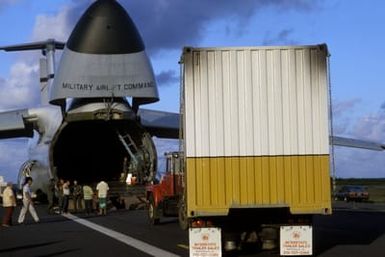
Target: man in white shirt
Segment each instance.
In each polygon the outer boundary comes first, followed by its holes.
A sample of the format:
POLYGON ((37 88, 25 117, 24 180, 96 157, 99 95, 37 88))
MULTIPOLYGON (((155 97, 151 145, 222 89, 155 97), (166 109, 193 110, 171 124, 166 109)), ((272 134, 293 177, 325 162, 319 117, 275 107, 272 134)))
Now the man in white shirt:
POLYGON ((102 215, 102 214, 106 215, 107 209, 107 195, 109 188, 108 184, 106 182, 102 181, 98 183, 96 188, 99 201, 99 214, 102 215))
POLYGON ((15 195, 12 189, 12 183, 9 182, 3 192, 3 206, 5 209, 5 213, 3 217, 3 219, 2 226, 7 227, 11 226, 12 224, 12 216, 14 209, 16 205, 16 200, 15 195))
POLYGON ((26 176, 25 181, 23 188, 23 206, 20 213, 18 220, 18 223, 21 224, 24 222, 25 216, 27 211, 29 211, 31 215, 37 224, 40 221, 38 216, 35 210, 34 205, 32 199, 32 193, 30 187, 33 181, 31 177, 27 177, 26 176))

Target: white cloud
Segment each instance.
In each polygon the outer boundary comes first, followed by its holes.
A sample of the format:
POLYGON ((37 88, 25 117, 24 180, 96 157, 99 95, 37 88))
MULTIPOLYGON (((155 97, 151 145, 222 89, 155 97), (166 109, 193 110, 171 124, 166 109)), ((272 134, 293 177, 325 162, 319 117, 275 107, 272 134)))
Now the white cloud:
POLYGON ((0 141, 0 176, 4 176, 5 180, 8 181, 16 182, 19 169, 22 163, 27 160, 26 139, 20 139, 16 140, 5 140, 0 141))
POLYGON ((385 111, 384 109, 380 109, 377 113, 372 114, 368 114, 358 119, 354 127, 353 126, 352 134, 355 136, 369 140, 377 141, 381 142, 385 142, 385 111))
POLYGON ((342 135, 349 134, 350 132, 351 127, 353 119, 354 119, 353 116, 357 106, 360 104, 361 100, 362 99, 356 98, 348 100, 344 101, 333 101, 332 105, 333 121, 333 133, 336 135, 342 135))
MULTIPOLYGON (((40 51, 33 51, 29 52, 20 52, 18 56, 18 60, 11 66, 9 76, 8 78, 0 78, 0 110, 8 109, 23 108, 33 106, 39 104, 39 59, 41 54, 40 51)), ((64 6, 54 15, 41 14, 36 17, 31 37, 31 41, 41 41, 49 38, 53 38, 60 41, 66 41, 70 33, 71 28, 68 25, 68 13, 71 7, 67 6, 64 6)))
MULTIPOLYGON (((378 152, 367 150, 345 148, 343 147, 335 147, 335 159, 336 175, 339 177, 385 177, 385 152, 378 152)), ((351 116, 354 109, 360 101, 358 100, 352 100, 340 104, 336 111, 336 123, 346 123, 345 129, 343 131, 344 134, 352 138, 363 139, 375 142, 384 143, 385 141, 385 109, 381 108, 375 113, 371 113, 353 118, 351 116)), ((339 135, 336 130, 335 131, 335 135, 339 135)))
POLYGON ((334 135, 345 135, 356 138, 370 140, 378 142, 385 142, 385 109, 382 105, 377 112, 371 113, 366 113, 361 115, 357 115, 356 111, 360 109, 361 99, 357 98, 345 101, 337 102, 333 104, 333 115, 334 135))
POLYGON ((12 65, 9 76, 8 78, 0 78, 0 109, 11 109, 30 106, 36 103, 39 98, 38 77, 38 64, 29 64, 23 61, 19 61, 12 65))
POLYGON ((359 98, 355 98, 353 99, 352 99, 344 101, 335 101, 333 104, 333 114, 334 118, 340 117, 348 112, 349 112, 353 111, 356 106, 361 102, 361 99, 359 98))
POLYGON ((53 38, 59 41, 66 41, 71 31, 71 27, 69 25, 68 18, 68 14, 70 10, 70 6, 63 6, 57 14, 53 15, 41 14, 37 16, 35 22, 33 31, 32 40, 44 40, 49 38, 53 38))

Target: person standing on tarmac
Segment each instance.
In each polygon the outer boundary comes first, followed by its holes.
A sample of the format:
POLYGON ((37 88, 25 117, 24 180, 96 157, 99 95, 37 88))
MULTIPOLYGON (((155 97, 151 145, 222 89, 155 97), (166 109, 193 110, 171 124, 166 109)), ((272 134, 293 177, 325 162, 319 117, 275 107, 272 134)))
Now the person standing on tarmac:
POLYGON ((25 217, 27 211, 29 211, 35 222, 38 223, 40 220, 35 210, 32 198, 32 193, 30 187, 34 180, 30 177, 26 177, 23 188, 23 206, 20 212, 19 218, 18 219, 18 223, 23 225, 25 217))
POLYGON ((5 213, 3 217, 3 219, 2 226, 7 227, 11 226, 12 224, 12 216, 14 209, 16 205, 16 200, 15 195, 12 189, 12 183, 10 182, 8 182, 6 187, 3 192, 3 206, 5 209, 5 213))
POLYGON ((82 188, 78 183, 76 180, 74 180, 73 191, 72 193, 74 205, 74 212, 76 213, 77 211, 82 209, 82 188))
POLYGON ((55 179, 53 178, 51 178, 49 182, 47 194, 48 202, 48 213, 51 214, 53 213, 53 211, 55 195, 56 188, 55 187, 55 179))
POLYGON ((63 185, 63 207, 62 209, 63 213, 68 213, 68 209, 70 193, 70 183, 69 181, 65 181, 63 185))
POLYGON ((91 214, 92 213, 92 209, 93 195, 94 193, 91 187, 87 185, 84 185, 83 188, 83 195, 85 203, 85 210, 87 215, 91 214))
POLYGON ((102 181, 98 183, 96 188, 99 201, 99 215, 106 215, 107 211, 107 195, 109 188, 108 184, 106 182, 102 181))
POLYGON ((63 179, 59 179, 58 181, 55 190, 56 188, 56 194, 58 198, 58 201, 59 213, 62 213, 63 209, 63 187, 64 181, 63 179))

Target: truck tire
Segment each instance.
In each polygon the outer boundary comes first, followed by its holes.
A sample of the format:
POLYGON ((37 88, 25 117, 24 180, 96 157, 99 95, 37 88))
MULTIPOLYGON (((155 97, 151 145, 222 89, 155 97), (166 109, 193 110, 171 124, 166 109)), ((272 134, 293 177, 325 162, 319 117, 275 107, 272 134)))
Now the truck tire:
POLYGON ((181 201, 178 205, 178 217, 179 225, 182 230, 187 230, 189 226, 189 224, 187 214, 186 206, 184 202, 185 201, 181 201))
POLYGON ((159 212, 157 206, 155 206, 155 202, 154 199, 152 195, 150 195, 149 199, 148 214, 148 218, 151 225, 156 225, 160 223, 159 212))

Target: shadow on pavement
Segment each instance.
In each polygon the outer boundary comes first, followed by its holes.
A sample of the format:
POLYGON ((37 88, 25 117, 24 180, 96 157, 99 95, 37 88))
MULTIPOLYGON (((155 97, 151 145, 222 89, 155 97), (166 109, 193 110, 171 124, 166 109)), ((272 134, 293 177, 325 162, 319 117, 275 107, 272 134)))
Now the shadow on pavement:
POLYGON ((39 255, 39 257, 45 257, 58 256, 63 255, 69 253, 75 252, 78 251, 82 250, 80 249, 68 249, 70 250, 65 250, 61 251, 48 254, 44 255, 39 255))
POLYGON ((63 241, 51 241, 53 242, 48 242, 44 243, 34 244, 24 245, 16 247, 9 248, 3 249, 0 250, 0 254, 3 253, 18 251, 23 250, 27 250, 50 245, 61 243, 63 241))
POLYGON ((385 234, 385 213, 380 212, 336 211, 330 216, 315 216, 313 224, 314 226, 315 251, 317 256, 330 249, 336 246, 343 245, 358 245, 367 246, 385 234))

